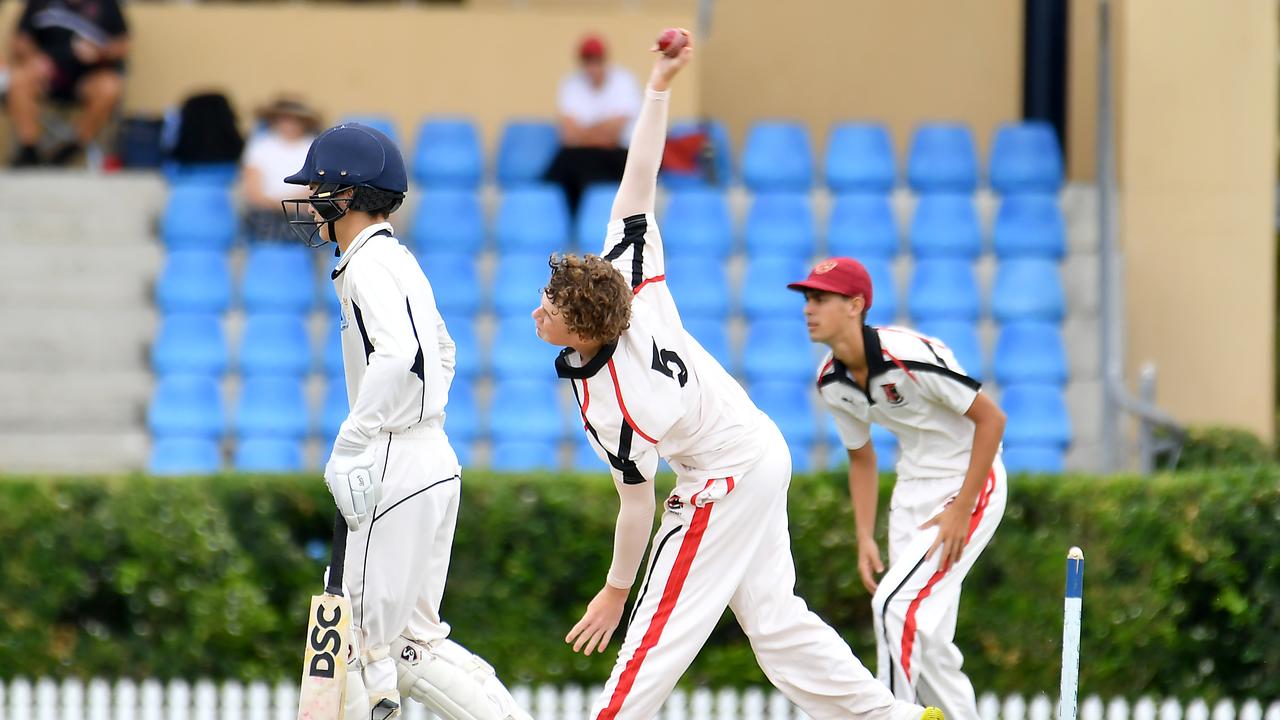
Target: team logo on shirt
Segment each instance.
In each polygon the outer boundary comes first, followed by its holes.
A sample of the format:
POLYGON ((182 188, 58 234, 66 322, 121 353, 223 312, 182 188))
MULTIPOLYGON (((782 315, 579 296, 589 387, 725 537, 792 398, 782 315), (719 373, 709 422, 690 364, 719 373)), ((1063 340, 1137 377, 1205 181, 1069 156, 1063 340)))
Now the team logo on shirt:
POLYGON ((889 404, 893 406, 897 406, 904 403, 905 399, 898 390, 895 383, 888 383, 880 385, 889 404))
POLYGON ((345 331, 349 327, 348 314, 349 316, 348 307, 348 300, 344 297, 341 301, 340 310, 340 331, 345 331))

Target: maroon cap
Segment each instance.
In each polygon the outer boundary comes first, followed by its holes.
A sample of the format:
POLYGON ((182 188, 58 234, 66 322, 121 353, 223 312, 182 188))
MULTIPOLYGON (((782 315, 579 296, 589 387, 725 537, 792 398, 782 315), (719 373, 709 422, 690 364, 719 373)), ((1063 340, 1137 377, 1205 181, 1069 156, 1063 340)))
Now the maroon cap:
POLYGON ((808 289, 830 292, 849 297, 860 295, 864 298, 864 310, 869 309, 872 303, 872 282, 867 270, 859 261, 845 257, 828 258, 816 264, 806 279, 802 281, 790 283, 787 288, 800 291, 808 289))
POLYGON ((579 48, 579 55, 582 60, 604 58, 606 54, 606 46, 604 41, 599 35, 588 35, 582 39, 579 48))

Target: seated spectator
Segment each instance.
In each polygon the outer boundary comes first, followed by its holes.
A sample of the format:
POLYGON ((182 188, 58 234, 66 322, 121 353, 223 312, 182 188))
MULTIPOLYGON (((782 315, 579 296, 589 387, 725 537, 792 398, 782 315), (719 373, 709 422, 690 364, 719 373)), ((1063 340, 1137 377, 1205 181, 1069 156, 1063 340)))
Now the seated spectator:
POLYGON ((571 210, 575 212, 584 189, 594 182, 617 182, 621 179, 625 163, 629 127, 639 110, 641 99, 639 84, 627 70, 607 62, 606 46, 599 36, 589 35, 581 43, 579 49, 580 69, 565 78, 559 87, 558 106, 561 146, 546 174, 546 180, 559 184, 563 188, 571 210))
POLYGON ((39 165, 44 161, 56 165, 68 165, 92 142, 109 120, 122 93, 124 63, 128 50, 127 28, 118 0, 28 0, 18 24, 11 50, 10 75, 7 104, 19 145, 13 159, 14 167, 39 165), (55 147, 47 159, 41 157, 38 147, 41 136, 40 101, 47 98, 61 104, 79 103, 81 111, 74 138, 55 147))
POLYGON ((292 238, 281 210, 281 199, 307 197, 307 187, 287 184, 282 180, 304 164, 308 149, 319 128, 320 122, 318 114, 301 100, 282 95, 259 112, 259 120, 265 127, 250 138, 244 151, 242 162, 242 190, 246 235, 253 240, 284 240, 292 238))

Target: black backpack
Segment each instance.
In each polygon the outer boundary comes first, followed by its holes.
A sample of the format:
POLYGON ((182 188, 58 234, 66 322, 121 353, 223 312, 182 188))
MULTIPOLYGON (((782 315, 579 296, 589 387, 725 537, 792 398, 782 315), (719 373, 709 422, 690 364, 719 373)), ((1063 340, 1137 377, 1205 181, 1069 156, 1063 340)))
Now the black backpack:
POLYGON ((244 145, 244 140, 238 128, 235 113, 227 97, 220 93, 205 93, 189 97, 182 104, 179 112, 177 134, 170 152, 170 158, 180 163, 238 163, 244 145))

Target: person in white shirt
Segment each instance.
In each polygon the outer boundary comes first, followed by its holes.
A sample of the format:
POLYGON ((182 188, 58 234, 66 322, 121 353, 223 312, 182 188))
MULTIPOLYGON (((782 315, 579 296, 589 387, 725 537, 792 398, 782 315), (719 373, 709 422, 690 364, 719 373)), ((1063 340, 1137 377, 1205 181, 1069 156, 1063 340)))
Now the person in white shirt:
POLYGON ((404 161, 394 142, 375 129, 354 122, 329 129, 314 139, 301 169, 284 181, 310 189, 306 198, 282 201, 289 223, 315 248, 334 241, 341 255, 331 275, 341 308, 341 341, 350 411, 339 431, 323 476, 350 531, 345 558, 346 586, 354 615, 345 718, 387 720, 400 715, 400 693, 408 695, 449 720, 531 720, 516 704, 488 664, 448 638, 450 628, 439 615, 459 505, 461 468, 445 433, 445 406, 455 370, 455 346, 436 307, 431 286, 414 257, 396 238, 388 218, 400 205, 409 186, 404 161))
POLYGON ((259 119, 266 127, 251 136, 242 154, 241 189, 243 204, 243 219, 247 236, 253 240, 284 240, 288 237, 287 228, 280 218, 280 202, 285 199, 306 197, 307 189, 286 183, 283 179, 303 164, 310 146, 320 126, 319 114, 299 99, 282 95, 259 111, 259 119))
POLYGON ((999 453, 1006 415, 962 368, 951 351, 942 341, 899 327, 872 328, 863 323, 874 294, 869 274, 857 260, 840 257, 819 262, 806 279, 787 286, 806 295, 804 314, 811 339, 832 348, 819 367, 817 382, 820 394, 833 415, 849 459, 848 479, 855 518, 860 578, 873 599, 879 677, 899 699, 939 705, 951 720, 979 720, 974 688, 961 669, 963 657, 954 640, 962 581, 994 534, 1004 511, 1007 495, 1006 475, 999 453), (882 425, 897 437, 900 451, 889 519, 889 569, 877 584, 876 575, 885 571, 874 534, 877 509, 878 475, 874 446, 869 442, 871 421, 882 425))
POLYGON ((611 567, 602 587, 566 638, 576 652, 603 652, 620 620, 652 530, 656 501, 652 482, 661 456, 677 474, 675 488, 665 500, 649 563, 613 671, 593 706, 592 718, 652 720, 728 606, 747 635, 757 659, 772 683, 815 720, 941 720, 941 712, 897 699, 862 666, 845 642, 795 595, 786 503, 792 465, 787 445, 774 423, 752 403, 744 390, 685 329, 665 281, 663 246, 654 218, 656 180, 664 142, 670 82, 693 56, 691 45, 674 57, 657 56, 632 140, 630 156, 613 207, 602 256, 556 255, 550 260, 551 276, 533 316, 537 335, 550 344, 563 347, 555 362, 558 375, 571 384, 591 446, 610 468, 620 499, 611 567))
POLYGON ((557 101, 561 146, 546 174, 546 179, 562 186, 572 212, 576 212, 582 193, 589 184, 600 182, 617 182, 622 176, 626 158, 626 139, 640 105, 640 88, 632 74, 623 68, 608 62, 606 45, 600 36, 588 35, 579 45, 580 68, 561 80, 557 101))

